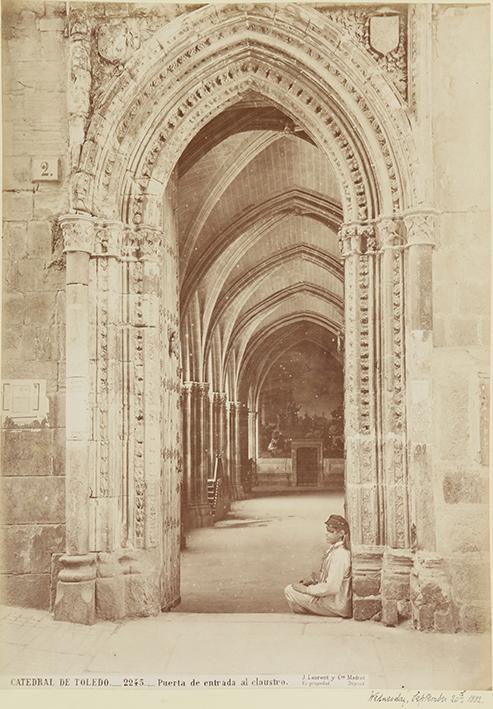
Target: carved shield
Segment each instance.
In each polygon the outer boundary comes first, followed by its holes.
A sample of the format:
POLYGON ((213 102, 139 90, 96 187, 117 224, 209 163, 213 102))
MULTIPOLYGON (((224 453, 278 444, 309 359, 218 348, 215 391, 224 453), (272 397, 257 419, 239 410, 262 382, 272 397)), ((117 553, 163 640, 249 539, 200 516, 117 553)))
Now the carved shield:
POLYGON ((375 15, 370 18, 369 33, 370 44, 373 49, 383 55, 390 53, 398 47, 399 43, 399 14, 393 14, 391 15, 375 15))
POLYGON ((123 24, 107 23, 99 26, 98 33, 97 44, 98 52, 102 58, 111 63, 117 63, 125 60, 127 48, 127 27, 123 24))

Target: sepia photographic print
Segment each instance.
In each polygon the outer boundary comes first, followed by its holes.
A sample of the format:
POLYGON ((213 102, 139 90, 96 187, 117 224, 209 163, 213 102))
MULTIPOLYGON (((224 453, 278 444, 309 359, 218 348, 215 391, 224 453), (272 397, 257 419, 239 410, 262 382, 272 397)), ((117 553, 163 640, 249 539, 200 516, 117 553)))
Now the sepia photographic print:
POLYGON ((217 689, 231 706, 251 705, 268 689, 271 704, 285 703, 295 690, 304 702, 376 704, 490 703, 491 696, 489 469, 490 355, 490 8, 488 3, 254 3, 80 2, 53 0, 2 1, 3 252, 2 321, 2 530, 0 687, 24 703, 56 688, 65 705, 78 697, 61 689, 85 689, 85 705, 102 688, 109 703, 119 690, 146 690, 146 700, 210 702, 217 689))

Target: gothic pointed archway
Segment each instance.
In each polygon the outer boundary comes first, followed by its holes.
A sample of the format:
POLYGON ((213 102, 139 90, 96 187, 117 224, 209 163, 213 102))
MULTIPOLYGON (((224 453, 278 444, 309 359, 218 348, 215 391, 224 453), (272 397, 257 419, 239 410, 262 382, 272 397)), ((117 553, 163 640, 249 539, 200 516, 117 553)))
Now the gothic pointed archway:
MULTIPOLYGON (((195 343, 183 364, 186 387, 184 405, 203 418, 207 389, 205 383, 215 324, 224 313, 225 303, 214 297, 204 334, 187 327, 186 312, 180 314, 178 243, 173 219, 177 162, 198 133, 240 101, 261 100, 287 117, 327 157, 338 179, 341 206, 296 188, 287 201, 275 200, 249 215, 194 261, 194 243, 208 210, 198 215, 184 250, 188 279, 193 283, 213 261, 217 284, 229 279, 238 227, 254 244, 264 228, 294 209, 330 228, 337 227, 344 262, 346 491, 348 516, 352 528, 356 618, 371 617, 382 604, 388 620, 397 615, 398 601, 408 602, 413 529, 417 527, 418 545, 433 548, 427 529, 416 524, 430 509, 425 417, 410 411, 409 387, 426 389, 430 318, 415 286, 416 275, 430 272, 432 239, 430 214, 416 214, 423 201, 414 146, 403 99, 368 53, 344 32, 340 25, 311 8, 299 5, 204 8, 175 20, 147 40, 97 98, 73 181, 72 212, 60 220, 67 258, 67 548, 59 578, 56 617, 90 622, 93 618, 151 613, 172 607, 179 599, 180 500, 182 446, 179 422, 181 387, 180 335, 195 343), (381 568, 392 579, 390 594, 380 587, 381 568), (404 332, 404 308, 412 327, 404 332), (395 594, 395 575, 403 588, 395 594)), ((297 295, 295 282, 288 291, 270 292, 260 306, 249 308, 228 335, 232 342, 257 319, 297 295)), ((327 319, 337 322, 341 315, 340 303, 332 302, 322 283, 310 284, 310 297, 328 302, 327 319)), ((79 52, 84 52, 84 32, 77 26, 71 40, 79 52)), ((236 397, 237 376, 232 374, 228 383, 231 398, 236 397)), ((205 465, 201 439, 194 443, 199 452, 198 468, 205 465)), ((309 244, 304 250, 315 263, 321 259, 309 244)), ((225 365, 233 352, 226 343, 221 356, 225 365)), ((185 294, 185 311, 200 306, 185 294)), ((192 453, 184 430, 184 459, 192 453)), ((249 357, 245 340, 238 362, 249 357)), ((241 284, 232 282, 229 287, 238 294, 241 284)), ((263 145, 250 145, 250 156, 263 145)), ((320 271, 329 273, 332 266, 327 262, 320 271)), ((279 308, 278 317, 293 315, 279 308)))

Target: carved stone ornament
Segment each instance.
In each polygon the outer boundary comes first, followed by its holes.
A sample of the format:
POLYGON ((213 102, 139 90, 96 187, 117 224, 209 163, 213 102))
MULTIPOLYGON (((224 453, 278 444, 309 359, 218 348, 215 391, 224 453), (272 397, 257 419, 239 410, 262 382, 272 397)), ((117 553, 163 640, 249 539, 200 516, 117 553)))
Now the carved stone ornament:
POLYGON ((376 245, 375 229, 373 224, 353 224, 351 225, 343 225, 339 231, 339 246, 341 254, 343 258, 357 254, 368 254, 375 253, 376 249, 376 245))
POLYGON ((112 21, 99 26, 97 36, 97 46, 98 52, 101 58, 111 64, 118 64, 124 62, 140 45, 140 37, 132 32, 126 23, 119 21, 112 21))
POLYGON ((179 360, 180 354, 180 350, 179 345, 178 334, 176 330, 168 329, 168 342, 169 340, 168 352, 170 356, 176 356, 179 360))
POLYGON ((377 225, 378 241, 380 248, 389 248, 402 246, 404 242, 404 238, 402 234, 399 222, 394 219, 388 218, 382 218, 377 225))
POLYGON ((105 223, 99 226, 96 233, 95 252, 97 255, 106 256, 113 256, 120 257, 122 253, 122 244, 124 227, 122 223, 118 222, 112 223, 105 223))
MULTIPOLYGON (((322 148, 326 150, 340 178, 342 198, 348 214, 362 221, 369 218, 371 188, 369 183, 377 179, 375 175, 367 175, 352 136, 338 120, 335 112, 315 95, 301 73, 295 77, 276 60, 277 46, 288 43, 306 58, 307 66, 318 62, 320 76, 328 75, 344 91, 353 95, 361 111, 372 125, 388 174, 393 210, 398 213, 404 203, 394 156, 387 135, 373 109, 375 103, 388 105, 388 79, 373 66, 373 61, 348 47, 342 48, 343 68, 333 58, 322 31, 323 26, 330 33, 329 23, 304 23, 303 37, 298 36, 302 23, 292 9, 285 11, 294 26, 287 32, 282 21, 274 21, 270 9, 258 5, 247 17, 244 9, 222 6, 220 11, 201 8, 188 23, 186 17, 173 37, 159 36, 168 50, 175 46, 179 38, 188 38, 183 51, 178 47, 156 64, 155 51, 144 52, 145 44, 127 60, 123 71, 114 71, 105 90, 92 97, 95 116, 87 130, 86 143, 95 146, 94 151, 84 151, 81 168, 91 175, 98 175, 84 203, 87 211, 100 211, 119 181, 126 158, 120 159, 119 152, 127 150, 126 142, 152 120, 155 128, 145 141, 136 163, 140 167, 132 182, 129 221, 135 225, 157 222, 154 201, 147 198, 150 179, 155 179, 164 183, 184 148, 185 125, 193 124, 197 129, 234 97, 253 88, 279 102, 315 132, 322 148), (242 39, 244 30, 261 35, 272 48, 268 57, 256 56, 229 61, 227 68, 219 65, 213 48, 226 42, 232 47, 247 41, 242 39), (164 103, 162 97, 173 91, 177 81, 185 87, 193 75, 198 84, 171 103, 164 103), (98 114, 109 118, 102 127, 98 122, 98 114), (107 150, 110 136, 114 143, 114 150, 107 150), (367 93, 361 86, 369 86, 367 93)), ((371 48, 367 35, 371 10, 357 10, 362 15, 357 24, 372 59, 389 67, 393 61, 405 96, 406 58, 406 12, 399 11, 400 41, 398 50, 383 56, 371 48)), ((408 126, 403 123, 400 112, 392 110, 387 117, 388 131, 399 133, 399 145, 407 164, 413 164, 412 146, 407 139, 408 126)), ((346 9, 325 9, 333 24, 346 15, 346 9)), ((377 164, 371 156, 368 164, 377 164)), ((411 181, 408 190, 415 190, 411 181)), ((354 24, 351 14, 349 26, 354 24)))
POLYGON ((81 215, 67 215, 60 218, 59 223, 63 234, 64 252, 69 252, 80 251, 92 254, 94 250, 95 224, 91 218, 81 215))
POLYGON ((437 222, 437 215, 432 212, 418 212, 404 215, 404 223, 406 227, 407 246, 420 245, 425 245, 434 247, 436 244, 437 222))
POLYGON ((369 24, 369 39, 371 47, 376 51, 383 56, 397 49, 399 45, 400 38, 399 25, 399 15, 394 12, 386 12, 382 11, 370 17, 369 24))

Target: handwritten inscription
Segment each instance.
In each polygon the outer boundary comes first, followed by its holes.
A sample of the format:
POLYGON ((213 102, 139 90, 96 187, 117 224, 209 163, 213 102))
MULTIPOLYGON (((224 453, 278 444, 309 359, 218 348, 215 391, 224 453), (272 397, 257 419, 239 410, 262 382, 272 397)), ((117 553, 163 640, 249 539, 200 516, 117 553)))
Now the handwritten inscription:
POLYGON ((455 692, 434 692, 430 691, 392 692, 371 691, 369 697, 369 702, 387 704, 420 704, 423 706, 441 704, 445 705, 454 704, 483 704, 483 699, 482 695, 465 690, 455 692))

